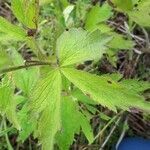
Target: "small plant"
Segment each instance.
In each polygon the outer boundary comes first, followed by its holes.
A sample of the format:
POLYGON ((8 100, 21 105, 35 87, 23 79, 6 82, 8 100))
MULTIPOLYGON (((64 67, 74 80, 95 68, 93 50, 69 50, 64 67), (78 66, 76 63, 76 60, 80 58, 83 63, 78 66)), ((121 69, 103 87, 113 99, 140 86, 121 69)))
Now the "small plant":
MULTIPOLYGON (((132 41, 123 39, 121 35, 113 32, 102 32, 98 29, 101 27, 108 29, 104 22, 113 15, 111 8, 108 4, 104 4, 100 11, 105 11, 105 16, 99 22, 100 26, 97 25, 97 19, 99 8, 98 6, 94 6, 88 15, 85 26, 86 30, 79 28, 70 28, 62 33, 57 40, 54 52, 51 56, 46 54, 39 46, 40 42, 35 37, 35 35, 41 36, 38 32, 38 26, 40 26, 38 22, 39 6, 38 0, 33 0, 29 1, 23 0, 12 0, 11 7, 13 13, 20 23, 19 26, 12 24, 2 17, 0 17, 0 40, 3 42, 9 41, 11 45, 9 51, 1 49, 0 54, 0 64, 1 68, 0 72, 1 76, 0 93, 0 112, 3 118, 5 124, 6 117, 19 132, 19 140, 24 141, 32 132, 35 138, 37 138, 42 145, 42 150, 52 150, 55 143, 62 150, 68 150, 74 139, 74 134, 79 133, 81 129, 90 144, 94 141, 94 137, 90 122, 90 118, 85 111, 79 104, 79 102, 92 109, 91 105, 101 105, 117 113, 119 109, 130 111, 131 108, 138 108, 149 113, 150 104, 144 100, 144 97, 139 93, 149 87, 149 84, 141 81, 133 80, 125 80, 118 76, 114 78, 110 75, 102 75, 100 76, 76 69, 76 65, 89 60, 94 61, 99 60, 110 46, 111 50, 119 47, 123 47, 126 42, 126 48, 132 48, 134 44, 132 41), (22 46, 24 42, 30 50, 37 56, 33 58, 24 57, 15 49, 16 45, 22 46), (123 46, 116 42, 118 39, 123 43, 123 46), (94 14, 95 18, 91 19, 94 14)), ((117 5, 119 10, 127 12, 134 21, 142 25, 142 21, 139 22, 134 16, 136 12, 129 12, 128 8, 122 6, 118 1, 114 0, 114 4, 117 5)), ((146 7, 149 0, 143 4, 146 7)))

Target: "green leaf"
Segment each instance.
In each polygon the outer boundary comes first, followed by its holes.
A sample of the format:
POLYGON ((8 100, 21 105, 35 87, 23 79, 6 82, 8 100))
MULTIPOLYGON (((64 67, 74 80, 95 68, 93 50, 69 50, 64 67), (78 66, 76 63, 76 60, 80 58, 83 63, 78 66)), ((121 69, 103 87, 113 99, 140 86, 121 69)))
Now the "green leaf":
POLYGON ((41 1, 40 2, 40 6, 45 5, 45 4, 53 2, 53 0, 43 0, 41 1))
POLYGON ((14 98, 16 102, 17 105, 24 104, 22 103, 26 102, 26 97, 25 97, 21 95, 18 95, 18 94, 14 96, 14 98))
POLYGON ((113 80, 117 82, 118 81, 122 78, 123 78, 123 75, 119 73, 111 73, 113 74, 107 73, 109 74, 104 74, 103 77, 111 78, 113 80))
POLYGON ((88 60, 99 59, 100 59, 102 55, 105 51, 105 44, 109 42, 111 39, 112 38, 107 36, 100 34, 99 30, 92 33, 89 33, 81 29, 72 29, 68 31, 66 31, 61 35, 57 41, 57 55, 59 59, 59 62, 61 66, 65 66, 74 64, 88 60))
POLYGON ((112 8, 106 3, 100 7, 99 5, 93 6, 91 10, 87 14, 85 25, 86 29, 89 30, 93 30, 97 29, 99 24, 106 21, 113 15, 112 10, 112 8))
POLYGON ((21 41, 26 39, 26 32, 21 28, 12 24, 2 17, 0 15, 0 32, 2 32, 6 37, 7 35, 8 40, 14 40, 21 41))
POLYGON ((127 39, 127 37, 112 31, 114 29, 112 28, 107 25, 103 23, 102 23, 98 25, 97 24, 97 28, 103 33, 107 34, 112 37, 112 40, 106 45, 113 49, 131 49, 133 48, 135 44, 134 41, 130 40, 132 39, 127 39))
POLYGON ((126 39, 125 38, 125 37, 120 34, 114 33, 110 33, 110 35, 114 38, 109 42, 108 46, 113 49, 132 49, 134 46, 134 42, 132 40, 126 39))
POLYGON ((13 12, 13 13, 19 21, 20 22, 24 24, 25 24, 25 11, 24 6, 25 8, 24 0, 12 0, 11 3, 11 8, 13 12))
POLYGON ((62 90, 64 91, 68 91, 70 87, 70 83, 71 84, 66 77, 62 76, 62 90))
MULTIPOLYGON (((13 73, 14 81, 16 86, 23 91, 25 95, 29 96, 29 94, 39 78, 39 68, 33 67, 35 68, 31 68, 18 70, 14 72, 13 73)), ((24 65, 24 61, 20 54, 14 49, 13 49, 11 57, 12 57, 13 64, 16 66, 24 65)))
POLYGON ((59 70, 55 69, 57 70, 51 70, 48 74, 47 76, 42 79, 38 81, 31 93, 30 98, 31 96, 31 100, 30 107, 31 105, 31 110, 36 111, 38 113, 44 110, 45 108, 46 107, 52 105, 53 107, 54 100, 50 100, 54 98, 52 97, 58 97, 58 93, 60 92, 61 79, 60 75, 59 70))
POLYGON ((39 8, 37 7, 39 7, 36 0, 12 0, 11 5, 12 10, 17 19, 23 24, 27 27, 31 29, 35 29, 37 25, 38 13, 39 9, 38 11, 39 8))
POLYGON ((10 103, 12 96, 11 98, 12 94, 12 90, 10 86, 9 88, 10 83, 5 83, 6 81, 4 83, 2 82, 0 86, 0 101, 1 101, 0 105, 0 109, 1 113, 5 112, 6 111, 6 107, 9 105, 9 101, 10 103))
POLYGON ((103 33, 111 33, 113 29, 114 28, 108 27, 110 26, 104 23, 99 23, 101 24, 98 24, 96 28, 100 30, 102 34, 103 33))
POLYGON ((63 7, 67 7, 69 4, 68 0, 60 0, 61 4, 62 2, 63 7))
POLYGON ((43 112, 39 120, 38 121, 38 127, 37 132, 36 130, 39 139, 42 145, 42 150, 52 150, 55 142, 55 136, 58 131, 59 131, 61 126, 60 125, 61 122, 60 121, 61 117, 60 119, 60 100, 57 99, 56 101, 58 102, 54 102, 53 106, 49 107, 46 108, 43 112))
POLYGON ((77 87, 76 89, 74 89, 71 93, 71 95, 79 101, 87 104, 96 105, 97 103, 89 98, 88 95, 83 94, 77 87))
POLYGON ((68 6, 67 6, 63 12, 64 17, 66 25, 69 29, 70 25, 71 27, 73 23, 73 18, 71 17, 71 13, 72 13, 75 7, 74 5, 70 5, 68 6))
POLYGON ((78 115, 79 111, 77 109, 76 103, 69 97, 63 97, 62 102, 61 116, 62 122, 62 128, 60 132, 58 133, 56 137, 57 141, 58 144, 61 150, 65 150, 69 149, 69 147, 72 143, 74 138, 74 134, 79 132, 80 128, 80 123, 78 121, 78 115))
POLYGON ((82 131, 88 140, 90 145, 93 141, 94 139, 94 137, 93 132, 90 124, 88 120, 83 114, 79 112, 80 116, 79 119, 82 131))
POLYGON ((37 3, 37 0, 31 0, 28 5, 28 6, 26 10, 26 15, 25 13, 26 17, 26 21, 27 27, 31 28, 32 29, 36 29, 37 28, 38 20, 39 7, 37 3))
POLYGON ((32 113, 32 116, 34 120, 37 118, 38 128, 36 132, 37 137, 39 138, 42 144, 42 149, 45 150, 52 150, 53 148, 55 135, 60 128, 60 120, 61 122, 60 113, 61 107, 60 103, 61 87, 61 75, 58 69, 48 72, 50 73, 44 78, 39 81, 31 93, 31 101, 29 106, 32 113), (39 118, 36 117, 39 116, 39 118))
POLYGON ((83 132, 87 138, 90 143, 94 140, 93 135, 91 127, 88 120, 87 119, 79 110, 77 103, 74 101, 73 101, 71 97, 63 97, 62 102, 61 118, 62 120, 62 127, 61 131, 57 134, 57 142, 61 150, 65 150, 69 149, 69 148, 72 143, 74 139, 74 135, 75 133, 79 133, 81 127, 83 132))
POLYGON ((119 108, 126 109, 124 110, 129 110, 130 107, 137 107, 144 110, 148 110, 149 112, 149 108, 150 104, 145 102, 144 103, 143 97, 131 92, 126 88, 118 83, 112 80, 108 77, 98 76, 94 75, 81 71, 69 68, 63 68, 62 71, 65 76, 76 86, 80 89, 81 89, 83 93, 88 94, 91 98, 105 107, 105 106, 114 111, 116 111, 116 107, 119 108))
POLYGON ((100 119, 106 120, 104 121, 108 121, 111 120, 111 117, 110 117, 104 113, 102 112, 99 113, 100 119))
POLYGON ((150 27, 150 21, 149 23, 150 17, 150 1, 148 0, 144 0, 140 2, 139 2, 137 7, 134 9, 132 10, 134 11, 129 11, 128 14, 131 19, 138 24, 145 27, 150 27))
POLYGON ((112 1, 116 7, 120 10, 125 11, 125 12, 128 11, 132 10, 133 6, 133 4, 132 0, 112 0, 112 1))
POLYGON ((150 83, 144 81, 140 81, 136 79, 130 79, 126 80, 122 80, 121 83, 121 84, 127 88, 131 91, 136 93, 146 91, 144 90, 150 89, 150 83))
POLYGON ((33 131, 35 128, 35 124, 31 122, 31 120, 29 118, 27 105, 25 104, 21 110, 19 111, 17 115, 18 115, 18 119, 20 123, 21 127, 22 130, 19 132, 18 140, 21 140, 23 142, 26 140, 33 131))
POLYGON ((6 67, 10 64, 10 59, 6 51, 0 48, 0 69, 2 69, 6 67))
POLYGON ((16 103, 13 97, 14 87, 12 86, 11 79, 10 79, 7 77, 5 77, 0 85, 0 112, 3 116, 5 114, 9 121, 19 130, 20 130, 20 124, 19 124, 16 112, 16 103))

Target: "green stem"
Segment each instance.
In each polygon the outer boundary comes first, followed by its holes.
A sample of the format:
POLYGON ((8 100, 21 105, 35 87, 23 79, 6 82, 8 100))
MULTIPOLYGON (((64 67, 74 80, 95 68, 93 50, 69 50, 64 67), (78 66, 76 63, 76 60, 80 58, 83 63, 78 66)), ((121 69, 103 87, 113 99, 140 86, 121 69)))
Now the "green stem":
POLYGON ((4 136, 5 134, 13 130, 14 128, 15 127, 11 127, 7 128, 7 129, 0 132, 0 137, 4 136))
MULTIPOLYGON (((7 132, 5 133, 5 137, 7 144, 8 150, 13 150, 13 148, 9 140, 7 132)), ((3 121, 4 129, 7 130, 7 126, 5 117, 3 115, 3 121)))
POLYGON ((38 62, 34 63, 25 65, 18 66, 7 68, 0 70, 0 74, 8 73, 9 72, 16 71, 22 69, 26 69, 30 67, 37 66, 44 66, 49 65, 50 67, 51 63, 47 62, 38 62))

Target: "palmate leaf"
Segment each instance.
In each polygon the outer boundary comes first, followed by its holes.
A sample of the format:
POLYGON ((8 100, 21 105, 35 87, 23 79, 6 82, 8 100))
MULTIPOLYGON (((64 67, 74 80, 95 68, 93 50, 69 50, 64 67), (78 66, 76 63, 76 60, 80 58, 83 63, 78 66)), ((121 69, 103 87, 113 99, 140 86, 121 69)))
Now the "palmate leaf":
POLYGON ((61 89, 61 75, 59 70, 57 69, 50 71, 48 75, 44 78, 39 81, 31 93, 31 101, 29 106, 32 116, 32 118, 35 120, 37 118, 37 124, 38 128, 36 132, 37 137, 39 138, 42 144, 42 149, 45 150, 51 150, 53 149, 54 139, 55 135, 60 128, 60 113, 61 107, 60 103, 61 89), (38 119, 36 116, 39 116, 38 119))
POLYGON ((74 64, 88 60, 99 59, 100 59, 102 55, 105 51, 105 44, 109 42, 111 39, 110 35, 109 37, 101 34, 100 31, 96 31, 92 33, 89 33, 84 30, 80 29, 70 29, 72 30, 66 31, 58 38, 57 43, 57 48, 56 46, 57 51, 57 55, 59 59, 59 62, 61 66, 65 66, 74 64))
POLYGON ((2 17, 0 15, 0 33, 2 33, 5 37, 6 38, 7 36, 7 40, 14 40, 21 41, 26 39, 26 32, 21 28, 17 26, 12 24, 2 17))
POLYGON ((70 97, 63 97, 62 102, 61 116, 62 122, 62 127, 61 131, 57 134, 56 139, 57 137, 57 142, 59 146, 60 150, 65 150, 69 149, 69 147, 72 143, 74 138, 74 134, 77 133, 79 133, 81 127, 83 132, 87 138, 89 142, 89 143, 93 142, 93 138, 94 139, 92 130, 88 120, 79 110, 77 103, 70 97))
POLYGON ((94 100, 98 102, 102 105, 105 106, 114 111, 116 111, 116 107, 119 108, 126 109, 124 110, 129 110, 130 107, 136 107, 149 111, 150 105, 149 103, 144 102, 143 97, 131 92, 127 88, 112 80, 108 77, 98 76, 94 75, 81 71, 69 68, 63 68, 62 71, 65 76, 76 86, 80 89, 86 94, 87 94, 94 100))

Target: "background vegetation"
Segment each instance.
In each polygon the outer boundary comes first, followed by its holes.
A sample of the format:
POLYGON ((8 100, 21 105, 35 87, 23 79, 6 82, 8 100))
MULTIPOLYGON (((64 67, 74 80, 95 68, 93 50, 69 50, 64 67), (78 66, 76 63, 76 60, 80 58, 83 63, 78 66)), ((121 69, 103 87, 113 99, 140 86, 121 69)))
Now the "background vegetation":
POLYGON ((150 95, 149 91, 150 85, 150 43, 149 39, 150 25, 150 0, 57 0, 42 0, 39 2, 36 0, 0 0, 0 86, 0 150, 38 150, 42 149, 46 150, 57 149, 65 150, 69 149, 76 150, 100 150, 104 149, 108 150, 116 147, 124 136, 141 136, 146 138, 150 138, 150 126, 149 117, 150 107, 149 103, 150 95), (61 106, 58 101, 51 104, 48 99, 61 99, 63 100, 61 106), (62 74, 62 89, 61 86, 60 71, 62 74), (54 68, 59 68, 60 72, 54 71, 54 68), (60 110, 62 115, 57 115, 60 110), (61 93, 61 98, 58 94, 61 93))

